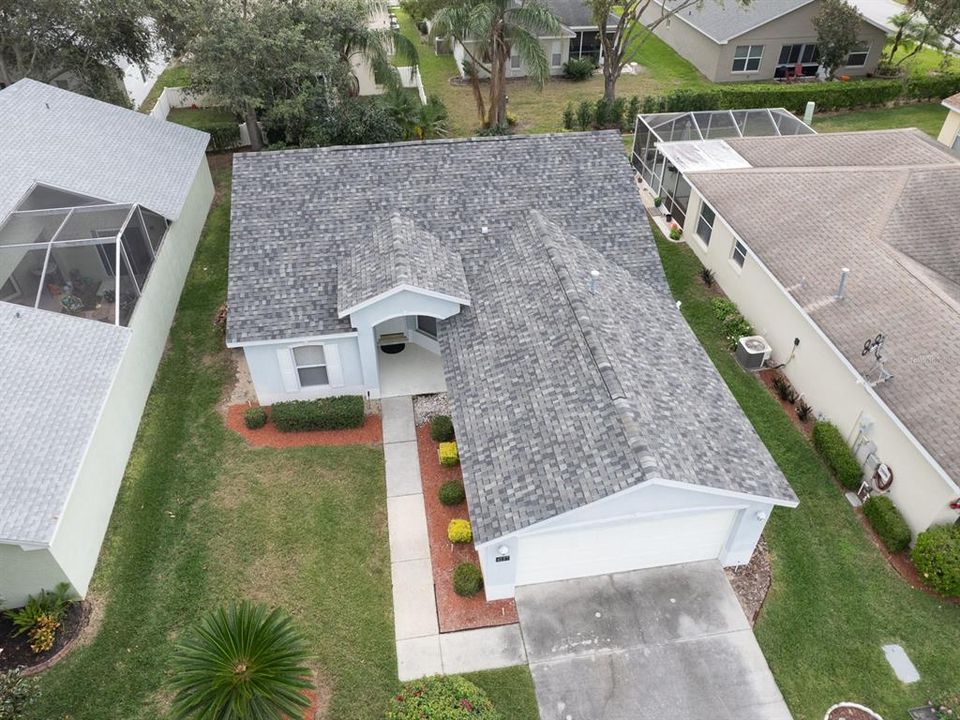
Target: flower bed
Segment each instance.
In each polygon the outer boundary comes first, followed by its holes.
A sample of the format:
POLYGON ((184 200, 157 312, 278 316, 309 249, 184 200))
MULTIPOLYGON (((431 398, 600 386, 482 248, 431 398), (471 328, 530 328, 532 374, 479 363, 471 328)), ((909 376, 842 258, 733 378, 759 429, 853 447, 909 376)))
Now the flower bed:
POLYGON ((362 427, 340 430, 328 430, 293 432, 280 432, 271 422, 257 429, 247 429, 244 417, 245 413, 250 406, 245 403, 228 406, 226 417, 227 427, 241 435, 249 444, 258 447, 271 447, 275 448, 298 447, 317 445, 342 445, 363 444, 374 445, 382 443, 382 431, 380 415, 366 415, 362 427))
POLYGON ((29 646, 29 639, 26 633, 13 637, 16 627, 5 615, 0 614, 0 671, 18 667, 25 667, 28 673, 45 669, 63 657, 86 626, 90 616, 90 606, 83 602, 75 602, 68 606, 51 648, 43 652, 34 653, 29 646))
POLYGON ((417 427, 418 449, 436 595, 440 632, 446 632, 516 623, 518 619, 514 600, 486 601, 484 591, 470 597, 459 596, 454 592, 452 575, 457 565, 463 562, 480 563, 473 544, 452 544, 446 535, 451 520, 468 516, 466 502, 451 506, 444 506, 438 498, 439 488, 446 482, 463 478, 459 466, 443 467, 438 462, 437 443, 431 439, 429 422, 417 427))

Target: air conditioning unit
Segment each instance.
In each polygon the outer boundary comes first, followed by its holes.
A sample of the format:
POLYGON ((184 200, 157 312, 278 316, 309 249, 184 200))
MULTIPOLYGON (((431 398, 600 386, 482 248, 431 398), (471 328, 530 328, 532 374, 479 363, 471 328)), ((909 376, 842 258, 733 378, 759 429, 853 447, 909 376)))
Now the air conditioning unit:
POLYGON ((736 349, 736 356, 737 360, 742 367, 749 371, 759 371, 770 357, 772 349, 762 336, 748 336, 739 338, 736 349))

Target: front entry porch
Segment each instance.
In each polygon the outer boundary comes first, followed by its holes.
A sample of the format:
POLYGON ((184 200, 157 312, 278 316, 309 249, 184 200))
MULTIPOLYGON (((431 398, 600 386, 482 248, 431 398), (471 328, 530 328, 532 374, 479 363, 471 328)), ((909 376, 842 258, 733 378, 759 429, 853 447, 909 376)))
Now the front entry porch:
MULTIPOLYGON (((446 392, 441 359, 439 355, 408 339, 400 352, 384 352, 384 344, 378 347, 378 358, 381 398, 419 395, 446 392)), ((393 345, 393 350, 400 345, 393 345)))

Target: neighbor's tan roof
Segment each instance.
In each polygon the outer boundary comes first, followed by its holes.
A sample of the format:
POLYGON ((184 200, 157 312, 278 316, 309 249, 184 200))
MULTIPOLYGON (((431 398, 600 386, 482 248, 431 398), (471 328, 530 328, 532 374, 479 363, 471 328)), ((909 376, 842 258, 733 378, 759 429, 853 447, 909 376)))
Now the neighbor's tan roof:
POLYGON ((960 111, 960 93, 956 94, 946 98, 941 103, 950 109, 960 111))
POLYGON ((909 130, 782 138, 755 138, 727 141, 749 160, 767 167, 689 174, 690 181, 763 262, 856 369, 867 373, 873 363, 873 356, 860 356, 865 340, 883 332, 888 368, 896 377, 873 388, 956 482, 960 477, 960 367, 955 355, 960 347, 960 164, 956 157, 909 130), (850 268, 843 301, 834 299, 842 267, 850 268), (778 153, 783 163, 773 166, 778 153))

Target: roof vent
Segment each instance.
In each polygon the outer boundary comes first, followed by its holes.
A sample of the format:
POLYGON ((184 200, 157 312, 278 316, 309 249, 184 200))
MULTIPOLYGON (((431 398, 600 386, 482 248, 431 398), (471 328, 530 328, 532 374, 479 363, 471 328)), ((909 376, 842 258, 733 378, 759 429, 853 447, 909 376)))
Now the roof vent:
POLYGON ((600 273, 598 270, 595 269, 590 271, 589 289, 592 294, 596 294, 598 290, 600 273))
POLYGON ((850 268, 843 267, 841 270, 841 274, 837 292, 834 298, 839 300, 844 298, 844 294, 847 277, 850 271, 850 268))
POLYGON ((485 235, 489 233, 489 227, 485 225, 480 228, 481 234, 485 235))

